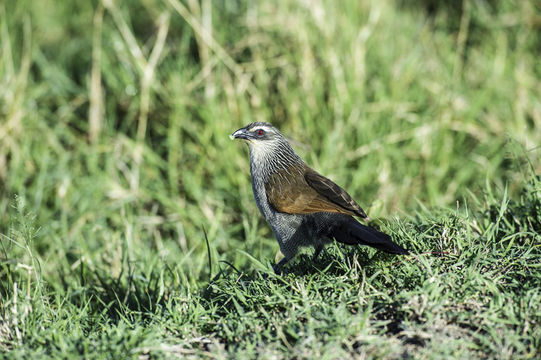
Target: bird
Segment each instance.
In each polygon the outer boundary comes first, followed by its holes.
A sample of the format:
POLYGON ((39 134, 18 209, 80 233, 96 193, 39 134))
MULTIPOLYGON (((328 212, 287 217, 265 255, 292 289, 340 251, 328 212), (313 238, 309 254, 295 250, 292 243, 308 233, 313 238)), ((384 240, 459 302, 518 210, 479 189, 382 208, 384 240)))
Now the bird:
POLYGON ((245 141, 249 148, 250 169, 252 188, 257 207, 270 226, 284 256, 278 263, 273 265, 274 273, 280 274, 283 268, 298 252, 301 247, 314 247, 313 260, 317 259, 324 246, 334 240, 349 245, 367 245, 387 253, 407 255, 409 251, 392 241, 390 236, 359 222, 355 218, 369 220, 367 214, 347 192, 335 183, 309 167, 296 153, 288 141, 277 128, 266 122, 253 122, 237 130, 230 135, 231 140, 240 139, 245 141))

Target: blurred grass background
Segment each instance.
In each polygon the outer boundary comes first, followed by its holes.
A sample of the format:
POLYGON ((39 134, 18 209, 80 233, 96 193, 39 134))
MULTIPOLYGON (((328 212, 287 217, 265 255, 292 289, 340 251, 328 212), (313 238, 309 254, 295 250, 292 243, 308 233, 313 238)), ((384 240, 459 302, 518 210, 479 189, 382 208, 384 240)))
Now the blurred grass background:
MULTIPOLYGON (((92 280, 113 299, 130 300, 131 279, 138 276, 156 285, 147 305, 162 298, 168 287, 189 294, 210 276, 204 231, 208 237, 214 273, 220 258, 243 270, 255 267, 250 255, 262 262, 273 259, 277 244, 255 205, 251 191, 247 151, 243 145, 228 140, 228 134, 252 121, 268 121, 281 129, 308 164, 346 188, 373 217, 405 218, 421 209, 453 209, 481 195, 488 186, 516 198, 525 182, 524 168, 540 174, 541 110, 541 5, 537 0, 463 1, 288 0, 272 1, 149 0, 69 2, 20 0, 0 2, 0 233, 2 265, 0 295, 5 299, 13 298, 15 284, 23 294, 67 294, 79 306, 90 299, 80 294, 92 280), (117 282, 127 282, 125 299, 106 290, 117 282)), ((145 298, 144 291, 134 301, 145 298)))

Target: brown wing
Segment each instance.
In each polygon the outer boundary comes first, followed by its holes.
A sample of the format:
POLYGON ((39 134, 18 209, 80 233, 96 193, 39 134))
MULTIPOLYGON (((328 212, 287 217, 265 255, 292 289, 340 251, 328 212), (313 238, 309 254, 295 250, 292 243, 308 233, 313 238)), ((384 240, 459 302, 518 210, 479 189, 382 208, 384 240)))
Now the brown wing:
POLYGON ((362 218, 366 218, 368 217, 364 211, 346 191, 329 179, 319 174, 311 169, 305 173, 305 179, 309 185, 319 193, 319 194, 340 207, 349 211, 362 218))
POLYGON ((290 167, 289 169, 280 171, 270 176, 265 185, 266 192, 269 203, 278 211, 293 214, 305 214, 319 212, 332 212, 358 216, 362 218, 367 218, 367 216, 358 204, 341 188, 330 180, 322 176, 303 164, 290 167))

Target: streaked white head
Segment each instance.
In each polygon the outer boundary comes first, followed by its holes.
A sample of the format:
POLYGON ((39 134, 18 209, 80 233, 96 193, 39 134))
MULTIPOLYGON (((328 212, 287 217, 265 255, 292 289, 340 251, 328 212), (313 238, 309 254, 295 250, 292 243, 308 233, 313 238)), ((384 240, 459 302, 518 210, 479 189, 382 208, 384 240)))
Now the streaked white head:
POLYGON ((250 150, 251 170, 261 171, 263 175, 268 175, 279 169, 282 169, 294 163, 298 163, 302 162, 280 131, 270 124, 265 122, 254 122, 236 131, 230 135, 230 139, 243 139, 248 145, 250 150))

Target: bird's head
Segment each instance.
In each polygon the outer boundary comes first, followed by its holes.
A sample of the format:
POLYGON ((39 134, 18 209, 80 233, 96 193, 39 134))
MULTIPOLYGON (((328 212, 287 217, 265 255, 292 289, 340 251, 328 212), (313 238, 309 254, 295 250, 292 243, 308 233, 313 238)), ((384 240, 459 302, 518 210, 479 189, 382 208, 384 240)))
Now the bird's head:
POLYGON ((246 141, 250 147, 255 146, 257 147, 262 146, 267 146, 274 142, 279 141, 284 139, 281 133, 276 128, 269 124, 264 122, 255 122, 237 130, 232 134, 230 136, 231 139, 241 139, 246 141))
POLYGON ((286 139, 278 129, 267 123, 263 122, 254 122, 236 131, 230 135, 230 139, 242 139, 248 144, 250 151, 250 158, 252 169, 260 169, 266 174, 271 173, 276 170, 289 166, 294 163, 302 163, 302 161, 294 151, 286 139))

